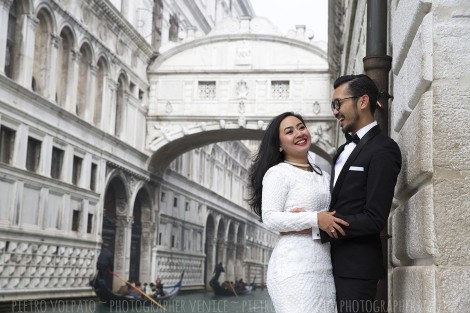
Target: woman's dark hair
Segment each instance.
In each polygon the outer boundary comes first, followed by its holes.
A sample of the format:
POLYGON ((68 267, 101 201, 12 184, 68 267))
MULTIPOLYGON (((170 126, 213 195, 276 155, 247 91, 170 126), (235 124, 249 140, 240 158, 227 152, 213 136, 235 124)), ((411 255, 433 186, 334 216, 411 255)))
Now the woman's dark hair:
POLYGON ((262 184, 263 178, 269 168, 284 161, 284 153, 279 151, 280 145, 279 130, 281 122, 288 116, 293 116, 297 118, 305 125, 303 118, 299 115, 292 112, 285 112, 275 117, 269 124, 263 137, 257 153, 254 158, 252 165, 249 172, 249 187, 250 195, 248 199, 248 202, 253 212, 261 218, 262 213, 261 209, 262 193, 262 184))
POLYGON ((340 77, 335 80, 333 88, 335 89, 345 83, 348 83, 348 89, 350 93, 354 96, 360 97, 365 94, 369 96, 370 106, 369 104, 370 110, 373 116, 377 106, 378 89, 374 81, 368 76, 364 74, 357 75, 345 75, 340 77))

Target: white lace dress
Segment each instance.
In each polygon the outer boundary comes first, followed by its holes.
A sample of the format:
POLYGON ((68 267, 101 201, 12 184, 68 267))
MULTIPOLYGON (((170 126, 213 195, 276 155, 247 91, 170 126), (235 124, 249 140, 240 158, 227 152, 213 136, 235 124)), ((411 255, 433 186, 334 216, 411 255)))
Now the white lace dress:
POLYGON ((318 235, 317 212, 322 211, 327 211, 330 199, 329 182, 329 174, 323 171, 323 175, 319 175, 314 172, 308 172, 285 163, 281 163, 268 170, 263 179, 262 210, 263 222, 269 229, 280 232, 296 231, 310 228, 314 229, 312 234, 306 235, 292 234, 282 235, 273 251, 269 262, 267 274, 267 287, 275 309, 277 313, 335 313, 335 291, 330 254, 330 245, 321 243, 318 235), (307 212, 293 213, 288 211, 295 208, 302 208, 307 212))

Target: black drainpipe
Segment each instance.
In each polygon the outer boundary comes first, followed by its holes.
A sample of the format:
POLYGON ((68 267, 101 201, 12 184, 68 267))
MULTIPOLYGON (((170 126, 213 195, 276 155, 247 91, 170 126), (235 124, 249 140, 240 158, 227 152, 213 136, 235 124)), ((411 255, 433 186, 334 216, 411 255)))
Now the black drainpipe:
POLYGON ((388 92, 389 80, 389 72, 391 68, 392 57, 387 55, 387 22, 388 14, 387 7, 388 1, 384 0, 367 0, 367 30, 366 55, 363 60, 364 68, 365 73, 375 81, 379 90, 379 101, 383 107, 376 110, 375 117, 383 132, 388 135, 389 131, 388 118, 388 99, 391 97, 388 92))
MULTIPOLYGON (((388 112, 389 110, 388 101, 391 97, 388 92, 389 82, 389 72, 391 69, 392 57, 387 55, 387 22, 388 14, 387 7, 388 1, 384 0, 367 0, 367 28, 366 55, 363 60, 364 68, 365 73, 374 80, 379 90, 379 96, 378 100, 383 108, 378 107, 375 113, 375 118, 380 126, 383 133, 389 134, 388 112)), ((388 286, 388 281, 387 277, 379 281, 378 285, 377 296, 379 312, 387 312, 388 286)), ((388 240, 390 237, 387 233, 387 226, 381 233, 382 250, 385 269, 388 265, 388 240)))

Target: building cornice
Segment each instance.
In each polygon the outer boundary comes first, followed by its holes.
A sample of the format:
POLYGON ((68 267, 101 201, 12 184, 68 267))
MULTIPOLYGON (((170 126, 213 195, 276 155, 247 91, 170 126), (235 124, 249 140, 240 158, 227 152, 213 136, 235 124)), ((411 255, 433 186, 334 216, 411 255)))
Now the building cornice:
POLYGON ((118 30, 128 36, 131 41, 135 43, 140 50, 150 59, 154 56, 156 52, 153 48, 135 29, 110 2, 105 0, 88 0, 88 2, 92 8, 101 10, 101 16, 104 16, 110 20, 116 25, 115 29, 118 30))

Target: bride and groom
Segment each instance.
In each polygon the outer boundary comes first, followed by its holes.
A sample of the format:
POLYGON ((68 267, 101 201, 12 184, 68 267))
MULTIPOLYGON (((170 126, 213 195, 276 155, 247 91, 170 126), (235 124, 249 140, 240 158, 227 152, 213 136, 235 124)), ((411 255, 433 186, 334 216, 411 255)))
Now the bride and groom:
POLYGON ((283 113, 272 120, 265 133, 250 171, 250 184, 251 190, 250 205, 268 229, 278 231, 281 235, 269 261, 267 276, 267 287, 277 313, 309 312, 316 313, 334 313, 336 308, 339 313, 360 312, 371 312, 376 309, 374 304, 378 280, 386 276, 383 264, 380 234, 387 222, 398 174, 401 167, 401 155, 398 145, 390 138, 382 134, 373 116, 377 105, 378 90, 374 82, 367 75, 347 75, 337 79, 334 84, 332 110, 347 138, 346 144, 340 146, 333 160, 331 177, 308 159, 308 153, 311 143, 311 136, 301 116, 290 112, 283 113))

